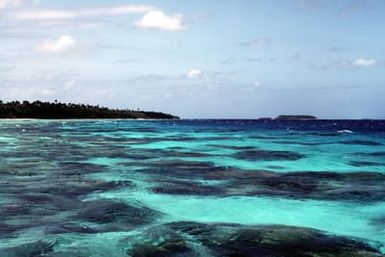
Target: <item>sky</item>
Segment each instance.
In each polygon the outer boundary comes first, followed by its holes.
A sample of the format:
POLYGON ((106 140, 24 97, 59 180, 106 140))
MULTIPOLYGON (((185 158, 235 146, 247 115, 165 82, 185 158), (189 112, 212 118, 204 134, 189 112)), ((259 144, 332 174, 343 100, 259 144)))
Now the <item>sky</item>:
POLYGON ((161 111, 187 118, 245 118, 274 117, 281 114, 310 114, 322 118, 385 118, 385 1, 380 0, 157 0, 0 0, 0 99, 4 101, 38 100, 93 104, 109 107, 161 111))

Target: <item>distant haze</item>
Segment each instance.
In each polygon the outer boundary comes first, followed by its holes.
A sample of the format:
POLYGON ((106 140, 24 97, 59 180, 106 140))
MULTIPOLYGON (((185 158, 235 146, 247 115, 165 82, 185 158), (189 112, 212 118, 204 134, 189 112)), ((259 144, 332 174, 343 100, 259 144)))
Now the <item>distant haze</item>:
POLYGON ((385 118, 385 39, 384 35, 385 13, 385 0, 337 0, 333 1, 315 0, 185 0, 181 1, 159 0, 108 0, 83 1, 67 0, 0 0, 0 99, 4 101, 19 100, 37 100, 97 104, 110 107, 150 110, 166 112, 186 118, 246 118, 273 117, 283 114, 308 114, 323 118, 385 118))

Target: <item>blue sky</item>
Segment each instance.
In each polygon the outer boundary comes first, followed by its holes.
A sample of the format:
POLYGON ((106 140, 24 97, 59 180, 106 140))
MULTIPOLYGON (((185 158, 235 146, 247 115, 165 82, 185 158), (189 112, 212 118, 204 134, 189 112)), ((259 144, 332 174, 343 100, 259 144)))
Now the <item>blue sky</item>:
POLYGON ((112 107, 164 111, 186 118, 253 118, 286 114, 312 114, 322 118, 385 118, 385 38, 384 34, 385 14, 385 2, 380 0, 265 0, 182 0, 132 1, 126 0, 94 1, 56 0, 0 0, 0 98, 4 100, 41 100, 96 104, 112 107))

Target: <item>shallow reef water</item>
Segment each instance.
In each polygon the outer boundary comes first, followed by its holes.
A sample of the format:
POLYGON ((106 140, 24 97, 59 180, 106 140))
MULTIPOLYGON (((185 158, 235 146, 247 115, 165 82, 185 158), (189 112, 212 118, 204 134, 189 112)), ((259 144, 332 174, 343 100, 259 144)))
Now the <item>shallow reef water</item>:
POLYGON ((77 257, 172 256, 176 257, 209 256, 266 256, 270 257, 319 256, 385 256, 385 122, 368 120, 354 121, 326 121, 190 120, 146 121, 116 120, 4 120, 0 122, 0 257, 77 257))

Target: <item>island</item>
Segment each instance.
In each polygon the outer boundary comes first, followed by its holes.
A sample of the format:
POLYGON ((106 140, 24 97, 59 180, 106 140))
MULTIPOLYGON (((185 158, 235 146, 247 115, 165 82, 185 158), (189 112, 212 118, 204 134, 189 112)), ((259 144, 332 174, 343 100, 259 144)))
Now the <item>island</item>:
POLYGON ((275 120, 280 121, 303 121, 312 120, 316 120, 318 119, 314 116, 310 115, 279 115, 279 116, 275 118, 275 120))
POLYGON ((147 111, 123 109, 111 109, 104 107, 90 105, 69 103, 61 103, 57 101, 53 102, 48 102, 36 101, 32 102, 26 101, 20 102, 18 101, 4 102, 0 100, 0 118, 5 118, 12 119, 10 118, 53 119, 179 119, 179 117, 173 115, 160 112, 147 111))
POLYGON ((259 121, 265 122, 269 122, 273 120, 271 117, 263 117, 256 119, 259 121))

